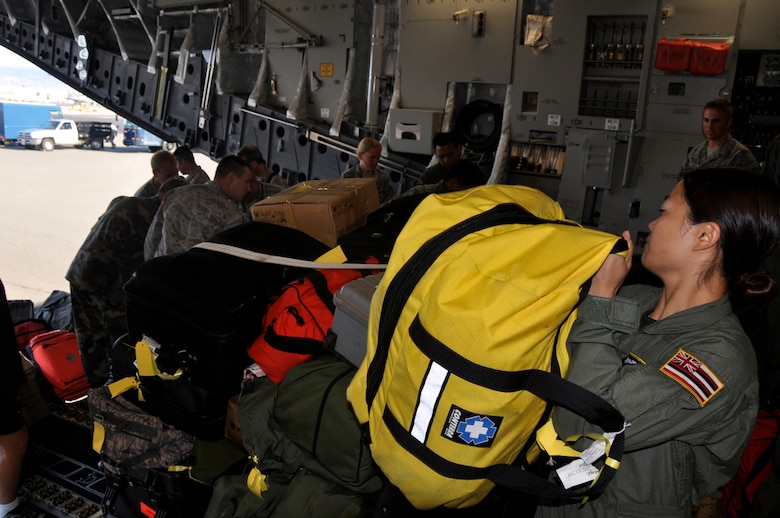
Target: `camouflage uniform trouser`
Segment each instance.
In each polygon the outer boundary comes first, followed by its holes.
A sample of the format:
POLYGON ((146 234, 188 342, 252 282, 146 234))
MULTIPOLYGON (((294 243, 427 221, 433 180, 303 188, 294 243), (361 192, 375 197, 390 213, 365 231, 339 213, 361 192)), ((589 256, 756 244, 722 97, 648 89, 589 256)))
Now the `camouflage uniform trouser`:
POLYGON ((125 296, 121 289, 100 292, 80 289, 71 284, 72 313, 74 328, 78 341, 82 364, 91 387, 97 387, 102 385, 107 381, 109 370, 108 354, 112 345, 116 340, 127 332, 126 311, 126 301, 125 296))

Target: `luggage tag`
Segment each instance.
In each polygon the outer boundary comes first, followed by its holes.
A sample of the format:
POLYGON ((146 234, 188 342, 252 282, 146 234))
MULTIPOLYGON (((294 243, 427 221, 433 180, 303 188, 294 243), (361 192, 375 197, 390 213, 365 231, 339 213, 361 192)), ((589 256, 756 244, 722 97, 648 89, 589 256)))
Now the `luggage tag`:
MULTIPOLYGON (((619 433, 623 433, 622 429, 620 432, 609 432, 602 435, 592 434, 584 435, 594 440, 594 441, 588 448, 581 453, 579 458, 560 468, 555 470, 564 488, 568 489, 595 481, 598 477, 601 470, 593 465, 595 462, 604 455, 608 455, 605 463, 617 470, 620 463, 609 457, 609 449, 615 437, 619 433)), ((578 437, 570 437, 565 442, 573 442, 578 437)))

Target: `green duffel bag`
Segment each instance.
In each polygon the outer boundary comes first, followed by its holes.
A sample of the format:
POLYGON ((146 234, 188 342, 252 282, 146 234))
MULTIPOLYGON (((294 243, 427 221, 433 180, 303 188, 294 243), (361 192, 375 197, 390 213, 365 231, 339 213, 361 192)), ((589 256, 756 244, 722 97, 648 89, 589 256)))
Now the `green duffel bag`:
POLYGON ((376 503, 376 495, 356 492, 346 489, 320 477, 310 471, 302 470, 291 480, 284 494, 272 514, 273 518, 305 517, 310 518, 369 518, 373 516, 376 503))
POLYGON ((238 405, 238 416, 245 448, 263 475, 278 469, 294 476, 302 467, 326 480, 358 493, 370 493, 380 490, 382 483, 367 446, 363 441, 361 429, 346 399, 346 389, 355 373, 355 367, 329 353, 321 353, 305 363, 292 367, 278 387, 265 377, 245 383, 238 405))
MULTIPOLYGON (((213 493, 207 509, 204 518, 269 518, 283 515, 274 515, 275 510, 285 494, 290 482, 289 478, 283 473, 278 471, 269 473, 267 480, 269 490, 263 493, 262 499, 248 490, 246 474, 227 474, 219 477, 214 481, 213 493)), ((291 517, 300 515, 287 515, 291 517)))
POLYGON ((373 516, 376 503, 376 495, 354 492, 322 478, 303 468, 291 480, 282 472, 270 472, 266 480, 269 489, 260 498, 248 489, 245 475, 225 475, 218 478, 214 485, 213 495, 204 518, 290 518, 294 517, 321 518, 369 518, 373 516))

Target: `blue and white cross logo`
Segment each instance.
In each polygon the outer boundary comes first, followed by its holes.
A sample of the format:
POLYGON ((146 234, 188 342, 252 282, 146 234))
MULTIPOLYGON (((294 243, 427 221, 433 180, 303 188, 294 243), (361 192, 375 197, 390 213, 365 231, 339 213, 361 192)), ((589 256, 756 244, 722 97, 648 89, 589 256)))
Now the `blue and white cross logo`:
POLYGON ((495 436, 497 429, 494 422, 487 417, 474 416, 466 419, 458 424, 457 431, 460 437, 464 442, 479 445, 487 442, 495 436))

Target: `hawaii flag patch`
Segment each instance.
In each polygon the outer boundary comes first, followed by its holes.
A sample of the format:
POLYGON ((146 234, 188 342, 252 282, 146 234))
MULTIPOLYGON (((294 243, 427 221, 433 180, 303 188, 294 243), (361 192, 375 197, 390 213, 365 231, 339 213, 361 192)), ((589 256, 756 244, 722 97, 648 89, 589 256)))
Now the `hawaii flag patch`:
POLYGON ((723 384, 707 366, 695 357, 681 349, 661 367, 660 371, 676 381, 692 394, 698 401, 702 407, 711 400, 713 396, 723 388, 723 384))

